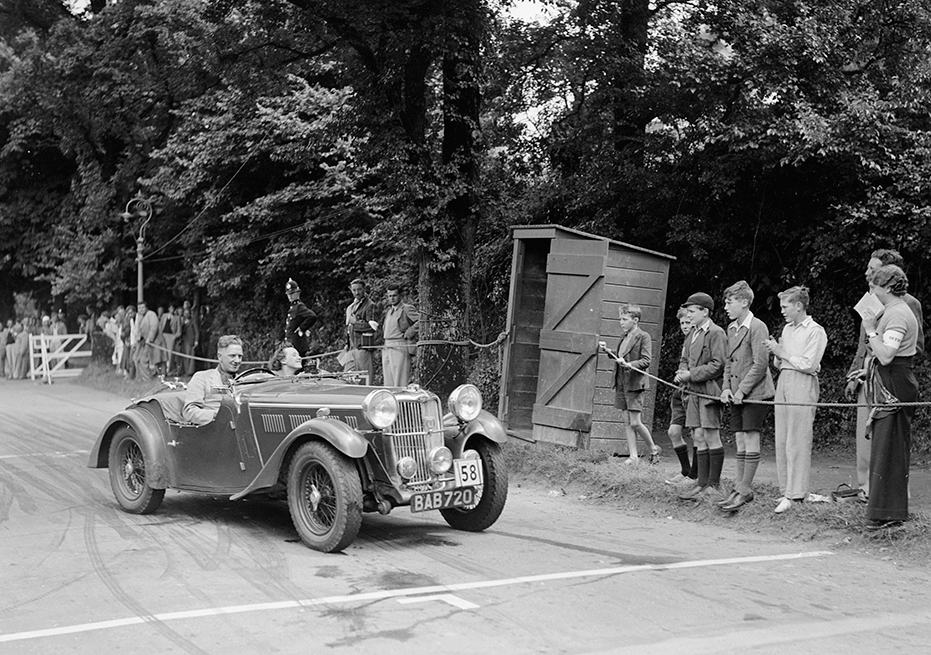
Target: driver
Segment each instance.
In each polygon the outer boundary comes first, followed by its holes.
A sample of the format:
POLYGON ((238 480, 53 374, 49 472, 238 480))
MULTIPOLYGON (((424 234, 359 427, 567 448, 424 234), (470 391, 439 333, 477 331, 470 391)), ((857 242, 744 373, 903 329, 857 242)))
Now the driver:
POLYGON ((238 335, 226 335, 220 337, 217 344, 219 364, 216 368, 195 373, 188 385, 182 415, 185 421, 199 425, 205 425, 213 421, 219 409, 222 397, 217 389, 229 386, 231 378, 239 371, 243 356, 242 341, 238 335))

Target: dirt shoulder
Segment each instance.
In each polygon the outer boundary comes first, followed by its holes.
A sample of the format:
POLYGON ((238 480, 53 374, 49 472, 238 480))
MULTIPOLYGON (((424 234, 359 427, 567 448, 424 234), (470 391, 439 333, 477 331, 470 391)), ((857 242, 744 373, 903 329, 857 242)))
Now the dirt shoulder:
MULTIPOLYGON (((816 542, 831 550, 849 550, 888 559, 902 565, 927 567, 931 562, 931 472, 926 461, 912 462, 910 520, 901 528, 872 531, 866 529, 865 505, 855 502, 816 502, 797 505, 783 515, 773 513, 779 494, 776 482, 775 458, 771 449, 763 454, 755 485, 756 499, 736 513, 724 514, 706 502, 685 502, 677 498, 674 488, 664 482, 678 471, 677 461, 665 453, 657 465, 626 466, 625 459, 601 454, 510 441, 506 448, 512 484, 545 488, 548 493, 572 496, 589 502, 613 505, 635 514, 726 527, 743 533, 764 534, 802 543, 816 542)), ((842 483, 857 486, 854 454, 833 450, 814 452, 812 462, 812 493, 827 496, 842 483)), ((736 466, 733 446, 726 446, 726 458, 722 478, 726 488, 731 488, 736 466)))

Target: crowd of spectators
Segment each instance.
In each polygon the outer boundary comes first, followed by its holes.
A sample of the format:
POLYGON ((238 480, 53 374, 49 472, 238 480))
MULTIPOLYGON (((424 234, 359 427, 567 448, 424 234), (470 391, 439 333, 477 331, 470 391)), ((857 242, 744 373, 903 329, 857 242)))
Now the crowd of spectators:
POLYGON ((20 317, 9 318, 0 324, 0 376, 11 379, 23 379, 27 377, 30 369, 29 354, 29 339, 31 335, 44 334, 51 337, 48 348, 52 351, 59 349, 61 335, 67 334, 67 328, 63 311, 46 314, 31 313, 20 317))
POLYGON ((190 376, 195 372, 200 352, 202 320, 208 309, 193 305, 189 300, 157 307, 154 312, 143 302, 136 305, 122 305, 98 312, 89 304, 71 325, 62 310, 47 313, 32 311, 0 321, 0 376, 12 379, 25 379, 30 371, 30 335, 43 334, 50 336, 47 349, 53 366, 56 359, 54 354, 64 342, 62 335, 87 335, 87 350, 105 350, 107 360, 126 378, 152 379, 155 375, 190 376))
POLYGON ((197 368, 201 342, 201 323, 205 312, 187 300, 180 303, 170 303, 166 306, 157 306, 154 312, 144 301, 136 305, 118 306, 112 313, 105 310, 95 324, 110 341, 110 363, 127 378, 151 379, 156 375, 179 376, 191 376, 197 368))

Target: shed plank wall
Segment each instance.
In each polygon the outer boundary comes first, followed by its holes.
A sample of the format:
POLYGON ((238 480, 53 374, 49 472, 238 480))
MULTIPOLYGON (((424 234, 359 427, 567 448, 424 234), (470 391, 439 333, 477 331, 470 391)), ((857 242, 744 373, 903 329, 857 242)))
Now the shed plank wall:
MULTIPOLYGON (((668 262, 645 253, 622 249, 616 246, 610 249, 605 276, 602 327, 602 337, 610 350, 616 351, 620 342, 619 308, 623 303, 638 304, 643 311, 640 327, 652 337, 653 353, 649 373, 656 375, 659 360, 668 262)), ((614 407, 614 363, 606 354, 598 356, 598 365, 595 378, 595 394, 589 447, 612 452, 626 453, 626 414, 614 407)), ((642 418, 645 425, 652 426, 656 382, 646 393, 642 418)))
MULTIPOLYGON (((591 338, 604 340, 609 348, 616 351, 620 340, 618 310, 621 303, 635 303, 643 309, 641 327, 653 337, 653 361, 649 372, 656 375, 670 261, 661 255, 591 236, 569 232, 554 225, 515 229, 515 253, 512 268, 511 309, 509 316, 512 331, 505 371, 502 409, 509 431, 533 431, 533 436, 551 442, 622 453, 627 451, 624 427, 626 417, 614 408, 613 361, 603 354, 589 360, 567 385, 555 392, 553 407, 538 408, 534 426, 534 405, 540 392, 540 364, 541 329, 555 330, 563 334, 545 333, 549 340, 557 339, 560 343, 547 343, 554 371, 567 371, 580 352, 592 352, 591 338), (586 393, 593 395, 591 419, 580 422, 580 414, 560 407, 575 407, 586 393), (592 278, 601 260, 605 276, 592 278), (579 283, 584 280, 590 285, 583 295, 579 283), (593 331, 592 324, 600 336, 582 336, 593 331)), ((652 422, 656 382, 648 394, 643 420, 649 426, 652 422)))

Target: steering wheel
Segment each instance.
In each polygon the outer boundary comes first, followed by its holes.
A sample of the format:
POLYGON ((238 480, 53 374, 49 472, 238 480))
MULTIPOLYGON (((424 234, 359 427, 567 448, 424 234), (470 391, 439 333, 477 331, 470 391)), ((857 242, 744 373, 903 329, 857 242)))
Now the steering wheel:
POLYGON ((240 372, 232 379, 235 381, 239 381, 247 376, 259 373, 265 373, 272 376, 277 377, 275 373, 266 367, 253 367, 240 372))

